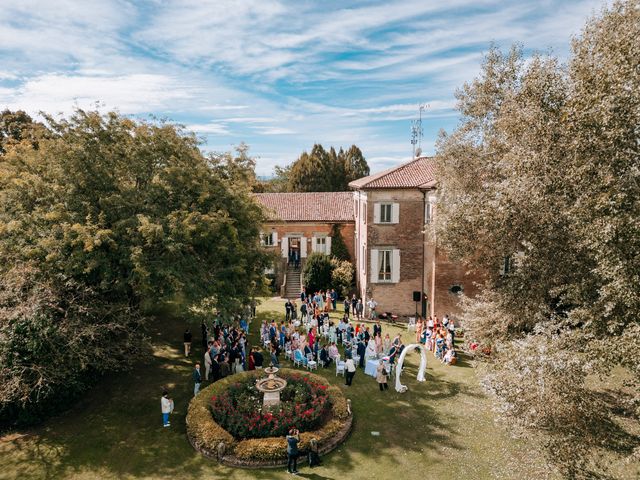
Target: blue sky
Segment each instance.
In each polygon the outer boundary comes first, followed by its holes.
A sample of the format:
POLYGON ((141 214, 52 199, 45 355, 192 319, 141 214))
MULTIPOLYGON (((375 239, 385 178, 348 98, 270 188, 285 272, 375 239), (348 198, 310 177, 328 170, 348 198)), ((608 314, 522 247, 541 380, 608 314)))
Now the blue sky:
POLYGON ((88 109, 96 102, 134 117, 147 118, 150 114, 184 124, 204 138, 204 150, 226 151, 242 141, 250 144, 252 155, 258 157, 257 170, 260 175, 271 175, 274 166, 287 164, 314 144, 361 147, 374 172, 411 158, 410 125, 421 102, 431 105, 423 117, 423 151, 431 154, 438 129, 452 130, 457 125, 454 91, 477 74, 482 57, 492 42, 506 49, 514 42, 520 42, 527 53, 551 51, 563 59, 568 55, 571 35, 577 34, 588 17, 600 10, 603 0, 531 1, 448 0, 390 1, 180 0, 39 0, 0 0, 0 108, 69 113, 75 105, 88 109))

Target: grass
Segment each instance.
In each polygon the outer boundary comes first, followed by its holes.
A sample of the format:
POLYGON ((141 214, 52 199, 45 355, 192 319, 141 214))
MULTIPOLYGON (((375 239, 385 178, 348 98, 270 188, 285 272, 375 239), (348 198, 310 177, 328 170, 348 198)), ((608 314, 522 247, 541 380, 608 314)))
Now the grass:
MULTIPOLYGON (((192 326, 196 339, 192 356, 186 360, 182 351, 183 322, 168 317, 157 319, 153 339, 153 357, 130 372, 108 377, 68 411, 34 430, 14 432, 0 437, 0 479, 187 479, 272 479, 289 478, 284 469, 244 470, 222 467, 196 453, 186 439, 184 419, 188 402, 192 395, 191 371, 194 361, 202 356, 198 326, 192 326), (170 429, 161 428, 160 396, 163 386, 168 386, 177 406, 170 429)), ((535 446, 511 439, 494 421, 489 399, 484 397, 478 385, 474 370, 464 358, 456 367, 443 366, 429 354, 426 382, 420 383, 415 380, 419 355, 408 355, 402 379, 410 390, 402 395, 393 391, 379 392, 375 379, 358 370, 352 387, 345 387, 343 377, 336 377, 334 369, 320 370, 320 374, 341 387, 354 406, 355 429, 344 444, 323 459, 325 465, 312 469, 301 467, 302 477, 312 479, 431 479, 488 478, 511 479, 547 478, 546 469, 535 446)), ((282 319, 285 305, 279 299, 268 299, 259 307, 258 318, 251 326, 251 341, 257 339, 258 323, 264 319, 282 319)), ((383 333, 396 334, 402 328, 383 324, 383 333)), ((412 338, 412 333, 404 335, 406 344, 412 338)))

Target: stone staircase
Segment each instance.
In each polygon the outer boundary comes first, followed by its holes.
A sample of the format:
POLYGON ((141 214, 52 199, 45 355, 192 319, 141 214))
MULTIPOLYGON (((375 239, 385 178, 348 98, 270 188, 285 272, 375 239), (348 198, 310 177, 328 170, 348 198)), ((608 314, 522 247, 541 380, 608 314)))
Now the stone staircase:
POLYGON ((299 298, 301 290, 301 268, 297 269, 297 270, 292 267, 294 266, 288 266, 286 273, 285 298, 294 299, 299 298))

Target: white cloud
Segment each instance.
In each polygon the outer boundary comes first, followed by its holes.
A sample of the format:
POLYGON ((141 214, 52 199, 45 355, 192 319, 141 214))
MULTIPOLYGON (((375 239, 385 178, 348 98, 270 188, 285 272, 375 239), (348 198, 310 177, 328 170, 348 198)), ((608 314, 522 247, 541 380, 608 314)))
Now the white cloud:
POLYGON ((195 97, 195 92, 189 87, 169 76, 146 74, 135 74, 119 76, 80 76, 53 73, 34 77, 18 87, 0 92, 0 104, 7 108, 22 109, 32 112, 40 111, 69 113, 75 105, 84 108, 92 108, 98 101, 109 109, 116 109, 125 114, 133 114, 166 110, 195 97))

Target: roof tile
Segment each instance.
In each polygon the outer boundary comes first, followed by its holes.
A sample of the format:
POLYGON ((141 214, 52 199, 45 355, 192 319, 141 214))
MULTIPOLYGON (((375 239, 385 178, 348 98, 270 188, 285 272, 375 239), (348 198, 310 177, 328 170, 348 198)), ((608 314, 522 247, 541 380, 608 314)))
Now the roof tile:
POLYGON ((265 193, 255 194, 256 199, 265 208, 268 220, 275 221, 304 222, 354 222, 353 197, 353 192, 310 192, 308 193, 265 193))
POLYGON ((361 178, 357 180, 350 182, 349 186, 354 189, 387 189, 410 188, 425 188, 435 186, 435 160, 431 157, 421 157, 414 160, 396 167, 391 168, 370 176, 361 178))

